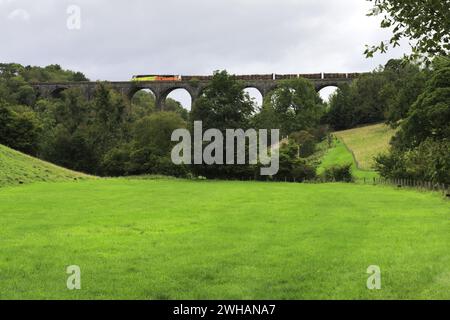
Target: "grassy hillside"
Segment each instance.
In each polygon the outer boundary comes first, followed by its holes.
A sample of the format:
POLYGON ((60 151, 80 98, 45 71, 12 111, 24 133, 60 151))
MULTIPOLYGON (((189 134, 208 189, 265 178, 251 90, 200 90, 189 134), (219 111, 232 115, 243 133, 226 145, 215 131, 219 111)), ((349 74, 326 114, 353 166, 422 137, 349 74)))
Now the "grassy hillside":
POLYGON ((390 187, 348 184, 312 184, 162 180, 99 179, 73 183, 45 183, 0 189, 0 298, 99 299, 121 298, 130 299, 387 299, 450 299, 450 232, 450 204, 437 194, 395 189, 390 187), (69 264, 81 267, 81 290, 68 291, 66 268, 69 264), (382 290, 368 290, 365 285, 369 276, 366 271, 371 264, 381 267, 382 290))
POLYGON ((318 169, 318 174, 321 174, 325 169, 330 167, 334 165, 341 165, 351 163, 352 165, 352 173, 357 180, 367 179, 370 180, 374 178, 379 176, 377 172, 370 170, 362 170, 358 168, 352 154, 346 146, 339 139, 335 139, 333 147, 327 150, 325 154, 321 160, 321 163, 318 169))
POLYGON ((387 151, 391 139, 395 132, 396 131, 384 124, 378 124, 337 132, 334 134, 354 153, 359 169, 369 170, 373 168, 374 158, 377 154, 387 151))
POLYGON ((69 170, 51 164, 29 156, 6 147, 0 144, 0 187, 34 182, 51 181, 65 181, 77 179, 87 179, 89 176, 69 170))
POLYGON ((336 139, 333 147, 326 151, 321 160, 321 164, 318 169, 319 174, 323 172, 326 168, 331 166, 352 163, 352 171, 357 180, 367 179, 371 179, 379 175, 373 170, 374 158, 378 154, 388 150, 389 142, 396 131, 383 124, 377 124, 333 133, 337 139, 336 139))

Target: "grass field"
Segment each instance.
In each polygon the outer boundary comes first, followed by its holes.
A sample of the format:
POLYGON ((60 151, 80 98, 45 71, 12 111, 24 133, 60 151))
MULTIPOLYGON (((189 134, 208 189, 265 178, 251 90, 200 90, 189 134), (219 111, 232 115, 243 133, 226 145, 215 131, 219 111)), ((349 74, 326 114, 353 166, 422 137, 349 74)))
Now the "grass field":
POLYGON ((390 140, 395 133, 395 130, 384 124, 378 124, 337 132, 334 134, 351 150, 352 150, 358 163, 359 168, 365 170, 369 170, 373 168, 374 161, 374 157, 379 154, 388 150, 390 140))
POLYGON ((347 184, 307 184, 165 180, 98 179, 74 182, 40 183, 0 189, 0 299, 115 299, 332 299, 450 299, 450 204, 438 195, 378 186, 347 184), (66 289, 67 265, 80 265, 82 289, 71 291, 66 289), (382 290, 368 290, 366 269, 370 264, 381 267, 382 290))
POLYGON ((365 179, 370 181, 375 177, 379 176, 377 172, 370 170, 363 170, 358 168, 352 154, 351 153, 344 144, 343 142, 338 139, 334 140, 334 146, 328 150, 323 157, 320 165, 317 170, 318 174, 321 174, 325 169, 330 167, 334 165, 342 165, 350 163, 352 164, 352 173, 356 180, 359 181, 365 179))
POLYGON ((23 184, 40 181, 54 182, 57 181, 67 181, 77 179, 84 179, 89 178, 89 176, 65 169, 29 156, 6 147, 0 144, 0 187, 12 185, 23 184))

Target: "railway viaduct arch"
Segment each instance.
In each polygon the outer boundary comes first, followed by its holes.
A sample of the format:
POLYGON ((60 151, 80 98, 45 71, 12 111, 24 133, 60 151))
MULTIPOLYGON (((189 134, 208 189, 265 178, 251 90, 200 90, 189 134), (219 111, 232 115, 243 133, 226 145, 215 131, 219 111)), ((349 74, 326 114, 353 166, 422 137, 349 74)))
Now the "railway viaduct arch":
MULTIPOLYGON (((158 110, 164 110, 165 101, 168 95, 173 91, 177 89, 184 89, 191 95, 192 103, 200 96, 211 80, 213 76, 183 76, 181 81, 159 81, 139 82, 127 81, 103 82, 130 100, 137 91, 145 89, 149 89, 154 93, 156 101, 156 106, 158 110)), ((357 73, 345 74, 341 73, 337 74, 303 74, 281 75, 272 74, 266 75, 252 75, 234 76, 247 88, 255 88, 260 92, 264 101, 270 92, 277 88, 281 80, 303 77, 309 79, 314 85, 317 91, 329 86, 333 86, 338 87, 343 84, 350 83, 362 74, 357 73)), ((80 88, 87 99, 92 98, 97 86, 101 82, 61 82, 59 83, 33 83, 32 86, 37 92, 39 96, 47 98, 52 97, 56 97, 63 91, 70 88, 80 88)))

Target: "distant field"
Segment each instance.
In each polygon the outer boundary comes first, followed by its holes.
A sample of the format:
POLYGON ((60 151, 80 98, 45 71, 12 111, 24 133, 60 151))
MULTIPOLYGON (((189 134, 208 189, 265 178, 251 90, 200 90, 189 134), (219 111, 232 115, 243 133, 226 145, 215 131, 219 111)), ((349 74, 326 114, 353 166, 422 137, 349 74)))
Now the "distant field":
POLYGON ((340 140, 336 139, 334 143, 334 147, 331 148, 326 152, 321 161, 321 163, 317 171, 320 175, 325 169, 335 165, 343 165, 348 163, 352 164, 352 173, 356 180, 361 180, 365 179, 370 180, 374 178, 379 176, 377 172, 370 170, 362 170, 357 167, 354 159, 350 151, 346 147, 340 140))
POLYGON ((21 184, 46 181, 48 182, 61 181, 65 181, 77 179, 85 179, 90 177, 83 174, 59 167, 54 165, 26 155, 1 145, 0 146, 0 187, 21 184))
POLYGON ((343 141, 348 148, 353 151, 360 169, 369 170, 373 168, 374 158, 377 154, 387 151, 389 146, 390 141, 396 130, 394 130, 384 124, 378 124, 342 131, 333 134, 343 141))
POLYGON ((273 299, 450 299, 450 204, 437 194, 395 189, 391 187, 349 184, 312 184, 159 180, 99 179, 67 183, 39 183, 0 189, 0 299, 273 299), (381 267, 382 290, 368 290, 366 270, 371 264, 381 267), (81 290, 69 291, 66 286, 68 264, 81 267, 81 290))

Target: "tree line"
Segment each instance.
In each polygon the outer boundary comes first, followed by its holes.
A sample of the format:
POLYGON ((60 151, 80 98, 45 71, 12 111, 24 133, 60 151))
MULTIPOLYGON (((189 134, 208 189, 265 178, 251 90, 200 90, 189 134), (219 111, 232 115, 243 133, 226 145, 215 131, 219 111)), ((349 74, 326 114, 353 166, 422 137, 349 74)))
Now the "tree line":
MULTIPOLYGON (((175 100, 167 99, 165 112, 156 112, 154 96, 150 92, 140 91, 130 100, 111 89, 107 83, 99 82, 92 99, 86 100, 80 89, 67 89, 58 97, 46 99, 37 96, 29 83, 39 81, 87 81, 83 73, 64 70, 58 65, 44 67, 26 67, 16 64, 0 64, 0 143, 57 164, 76 170, 102 176, 161 174, 185 177, 192 176, 204 176, 210 178, 257 178, 258 165, 177 166, 171 163, 170 153, 174 143, 170 140, 173 130, 181 128, 192 129, 193 121, 202 120, 204 129, 279 129, 282 137, 290 136, 280 148, 280 169, 276 178, 290 177, 299 181, 316 179, 316 169, 320 162, 319 154, 331 141, 329 132, 373 123, 384 122, 399 129, 389 153, 378 157, 376 169, 385 177, 419 179, 449 183, 449 162, 449 91, 450 67, 448 58, 439 57, 428 67, 401 60, 391 60, 385 65, 347 85, 341 86, 327 103, 322 100, 309 80, 300 78, 281 81, 279 87, 271 92, 260 109, 244 90, 243 84, 225 71, 216 71, 211 82, 192 106, 192 111, 188 112, 175 100)), ((349 178, 338 168, 334 168, 329 179, 342 176, 349 178)))

